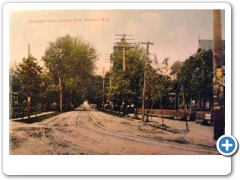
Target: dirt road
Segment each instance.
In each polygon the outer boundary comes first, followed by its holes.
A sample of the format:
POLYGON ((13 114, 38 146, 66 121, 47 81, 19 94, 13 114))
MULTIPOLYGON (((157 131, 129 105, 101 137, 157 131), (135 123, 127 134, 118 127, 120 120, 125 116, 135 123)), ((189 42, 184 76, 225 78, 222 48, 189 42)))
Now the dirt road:
POLYGON ((97 155, 115 155, 119 154, 128 155, 155 154, 162 155, 169 154, 174 155, 183 154, 187 155, 204 154, 219 154, 215 146, 215 142, 212 137, 213 131, 213 127, 207 126, 202 126, 193 122, 189 122, 189 127, 190 131, 186 133, 184 122, 164 119, 164 126, 159 118, 154 118, 151 122, 144 124, 139 120, 134 120, 130 118, 122 118, 103 113, 85 106, 84 109, 80 108, 70 112, 63 113, 42 121, 29 124, 18 122, 10 121, 10 154, 25 154, 38 155, 42 154, 51 155, 97 155))

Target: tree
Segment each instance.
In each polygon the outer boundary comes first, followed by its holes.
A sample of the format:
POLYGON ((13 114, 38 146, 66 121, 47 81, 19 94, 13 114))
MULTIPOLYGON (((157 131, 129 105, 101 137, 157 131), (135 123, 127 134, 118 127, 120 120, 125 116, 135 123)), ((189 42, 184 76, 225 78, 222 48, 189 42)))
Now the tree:
POLYGON ((195 100, 199 106, 199 108, 203 109, 207 108, 205 106, 206 102, 210 102, 211 105, 212 101, 212 51, 210 50, 206 51, 204 50, 199 52, 193 56, 191 56, 183 62, 177 61, 172 65, 170 75, 172 75, 175 80, 175 90, 180 93, 181 91, 182 97, 182 106, 185 102, 185 104, 191 105, 191 100, 195 100))
MULTIPOLYGON (((124 110, 124 105, 130 104, 134 104, 136 109, 141 107, 142 97, 141 98, 143 87, 143 81, 145 54, 145 49, 139 46, 141 44, 135 44, 135 47, 126 51, 125 55, 126 63, 126 68, 125 72, 122 68, 122 52, 121 47, 115 46, 113 54, 114 56, 113 62, 112 77, 112 86, 108 93, 108 100, 118 105, 119 108, 122 104, 124 110)), ((156 55, 154 55, 154 59, 147 62, 146 67, 146 99, 146 106, 153 108, 154 104, 157 103, 161 104, 162 108, 162 97, 167 94, 171 85, 171 78, 167 75, 168 71, 168 58, 164 59, 161 65, 161 68, 158 64, 158 61, 156 55)), ((137 113, 135 109, 135 117, 137 117, 137 113)))
POLYGON ((91 86, 89 86, 86 96, 86 97, 90 103, 95 104, 96 104, 98 109, 101 109, 102 105, 103 95, 103 77, 98 75, 93 75, 95 76, 90 77, 91 86))
MULTIPOLYGON (((154 56, 154 60, 152 64, 153 65, 148 68, 147 79, 147 92, 151 106, 151 112, 153 109, 153 107, 155 103, 159 102, 161 110, 162 110, 163 113, 163 96, 166 96, 169 91, 170 91, 171 87, 171 78, 166 74, 168 69, 168 58, 165 58, 161 64, 161 66, 159 67, 157 58, 158 57, 154 56)), ((163 117, 162 119, 162 124, 164 124, 163 117)))
POLYGON ((168 57, 164 59, 162 63, 161 70, 160 68, 161 72, 162 73, 165 75, 169 74, 168 73, 169 68, 169 64, 168 61, 169 63, 169 58, 168 57))
POLYGON ((59 101, 59 97, 58 92, 59 92, 59 88, 58 84, 54 84, 54 82, 50 75, 49 76, 49 72, 45 71, 44 71, 41 76, 42 80, 42 99, 44 106, 45 110, 54 110, 54 111, 58 110, 57 105, 59 101))
POLYGON ((74 105, 78 105, 84 101, 87 97, 87 92, 91 85, 90 81, 94 73, 95 66, 95 62, 98 58, 98 54, 96 52, 95 48, 91 44, 80 37, 72 37, 69 35, 57 38, 55 42, 50 42, 48 46, 42 59, 45 63, 45 65, 49 71, 49 75, 53 80, 53 84, 58 85, 59 83, 59 78, 61 78, 63 95, 63 99, 64 109, 67 110, 71 109, 74 105))
POLYGON ((20 105, 18 104, 23 102, 23 95, 20 95, 21 91, 21 86, 19 78, 17 72, 17 66, 13 66, 15 67, 10 67, 9 75, 10 77, 10 108, 17 106, 18 106, 20 105))
POLYGON ((123 114, 125 114, 124 108, 125 110, 126 105, 130 104, 134 104, 135 108, 140 107, 140 100, 139 98, 141 94, 141 91, 143 79, 143 65, 144 49, 140 47, 140 44, 135 44, 135 47, 126 51, 125 52, 126 68, 125 72, 122 67, 123 61, 122 56, 122 52, 121 48, 117 47, 121 45, 119 45, 115 46, 113 54, 114 58, 113 61, 112 74, 112 85, 108 93, 108 100, 112 102, 114 102, 113 103, 115 107, 119 107, 123 105, 123 114))
POLYGON ((41 87, 42 82, 41 75, 42 71, 42 67, 39 66, 37 62, 36 58, 30 55, 27 59, 25 58, 22 59, 22 63, 19 64, 16 69, 12 69, 11 73, 12 81, 12 90, 15 92, 19 92, 19 99, 23 101, 27 101, 27 97, 31 97, 31 104, 34 105, 38 103, 41 103, 41 92, 42 85, 41 87))
POLYGON ((204 50, 197 54, 196 59, 196 67, 193 73, 191 84, 193 84, 193 88, 192 90, 193 92, 197 92, 199 93, 195 93, 195 97, 194 97, 199 103, 199 108, 202 109, 206 109, 206 102, 210 102, 209 103, 211 106, 213 102, 212 96, 213 97, 212 91, 213 87, 213 80, 212 82, 213 76, 213 63, 212 58, 213 60, 213 54, 211 50, 206 51, 204 50))
POLYGON ((199 108, 204 109, 206 101, 212 102, 212 52, 211 50, 207 51, 203 50, 194 56, 189 57, 184 63, 182 67, 181 66, 181 71, 179 75, 179 81, 182 86, 183 90, 184 100, 187 104, 191 105, 191 100, 195 100, 198 104, 199 108))
POLYGON ((182 62, 178 60, 179 61, 175 61, 171 67, 170 69, 171 69, 170 75, 173 76, 174 79, 178 78, 180 73, 181 68, 183 64, 183 62, 182 62))
MULTIPOLYGON (((191 56, 183 62, 182 63, 178 61, 174 63, 172 67, 171 68, 171 75, 175 75, 175 87, 176 91, 180 91, 182 95, 182 107, 183 107, 185 111, 187 107, 193 110, 192 104, 192 100, 194 100, 198 104, 198 108, 203 109, 207 108, 206 107, 205 105, 207 101, 211 104, 212 104, 212 83, 213 75, 212 71, 213 67, 212 60, 212 51, 210 50, 207 51, 203 50, 192 56, 191 56)), ((187 120, 186 122, 186 127, 187 125, 187 120)), ((186 114, 185 117, 186 119, 186 114)))
POLYGON ((182 67, 184 64, 184 63, 178 60, 174 62, 170 69, 171 70, 170 75, 171 76, 173 81, 172 80, 173 84, 173 91, 175 94, 175 105, 174 109, 178 110, 179 106, 179 95, 181 91, 182 87, 182 85, 180 79, 180 74, 182 67))

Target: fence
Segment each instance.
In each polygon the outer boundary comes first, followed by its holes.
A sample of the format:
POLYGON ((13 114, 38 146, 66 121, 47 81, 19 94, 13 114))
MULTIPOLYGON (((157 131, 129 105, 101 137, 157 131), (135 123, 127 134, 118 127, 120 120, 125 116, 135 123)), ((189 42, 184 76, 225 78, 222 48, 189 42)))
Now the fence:
MULTIPOLYGON (((10 119, 15 118, 24 118, 22 117, 27 116, 27 108, 25 107, 14 107, 10 108, 10 110, 9 115, 10 119)), ((40 113, 43 112, 41 107, 30 107, 30 115, 35 115, 40 113)))
MULTIPOLYGON (((185 111, 181 109, 182 110, 170 110, 162 109, 164 110, 158 109, 145 109, 145 114, 147 114, 151 116, 165 117, 176 118, 176 119, 179 118, 185 117, 185 111)), ((198 120, 204 120, 205 118, 205 114, 211 114, 211 112, 209 111, 196 111, 195 113, 194 111, 195 119, 198 120)), ((186 115, 188 119, 189 118, 191 114, 191 112, 190 111, 186 111, 186 115)), ((142 114, 142 109, 138 109, 138 113, 142 114)))

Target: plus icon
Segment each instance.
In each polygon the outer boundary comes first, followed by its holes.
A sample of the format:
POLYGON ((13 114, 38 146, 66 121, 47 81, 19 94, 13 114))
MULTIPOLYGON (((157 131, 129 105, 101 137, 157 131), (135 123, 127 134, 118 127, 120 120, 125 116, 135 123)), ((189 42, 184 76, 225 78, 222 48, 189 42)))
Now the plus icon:
POLYGON ((222 146, 226 148, 226 151, 229 151, 229 147, 232 147, 233 145, 234 144, 229 144, 229 140, 227 138, 226 143, 227 144, 222 144, 222 146))
POLYGON ((217 148, 219 152, 223 155, 228 156, 232 155, 237 149, 238 145, 237 141, 234 137, 225 135, 223 136, 222 136, 218 139, 217 144, 217 148))

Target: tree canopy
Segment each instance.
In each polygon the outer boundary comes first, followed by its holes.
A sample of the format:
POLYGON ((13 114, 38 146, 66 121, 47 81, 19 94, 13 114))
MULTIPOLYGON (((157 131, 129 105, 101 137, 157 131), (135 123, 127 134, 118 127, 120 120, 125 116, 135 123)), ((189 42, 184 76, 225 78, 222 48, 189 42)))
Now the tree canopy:
POLYGON ((119 43, 115 46, 111 55, 111 70, 103 76, 98 76, 93 73, 96 71, 95 63, 99 56, 94 46, 81 37, 74 37, 67 35, 62 37, 58 37, 55 41, 49 43, 42 58, 45 66, 44 69, 38 65, 36 58, 30 55, 28 58, 23 58, 22 62, 16 67, 10 69, 11 91, 19 93, 19 98, 22 102, 30 95, 33 103, 44 103, 49 109, 52 104, 55 104, 55 111, 59 108, 60 97, 59 96, 62 91, 63 103, 63 109, 68 110, 79 105, 86 99, 91 103, 101 105, 107 101, 119 106, 133 105, 136 107, 141 107, 144 75, 144 70, 146 70, 146 109, 155 106, 155 108, 178 108, 178 104, 183 105, 187 104, 190 105, 193 99, 198 103, 198 107, 202 109, 206 108, 206 101, 211 107, 212 99, 212 51, 201 51, 183 61, 176 61, 169 69, 169 58, 165 58, 160 65, 156 56, 152 59, 147 59, 146 67, 144 64, 147 53, 145 49, 137 43, 132 47, 126 42, 119 43), (171 99, 174 99, 168 94, 175 94, 175 106, 171 99), (123 53, 125 54, 125 70, 123 63, 123 53), (123 50, 124 43, 125 53, 123 50))
POLYGON ((139 103, 139 96, 141 95, 141 91, 143 78, 143 65, 144 49, 139 46, 141 45, 137 44, 133 48, 126 50, 125 56, 126 64, 126 68, 127 69, 123 70, 123 58, 121 46, 120 48, 119 45, 114 48, 113 57, 112 77, 112 85, 108 93, 108 100, 113 102, 116 104, 120 105, 124 102, 126 104, 132 103, 136 105, 139 103))
POLYGON ((91 85, 92 75, 93 77, 95 66, 95 62, 98 58, 98 55, 94 47, 87 41, 80 37, 72 37, 69 35, 57 38, 55 42, 50 42, 48 46, 42 59, 45 63, 45 65, 48 69, 48 75, 52 78, 55 85, 59 83, 59 78, 61 78, 61 82, 63 90, 63 102, 65 109, 68 109, 75 105, 82 103, 87 97, 87 91, 91 85))
POLYGON ((210 50, 206 51, 204 50, 199 52, 195 55, 190 57, 183 62, 176 61, 171 68, 171 74, 176 76, 175 80, 176 88, 174 88, 178 91, 181 91, 182 97, 182 102, 191 105, 191 100, 195 100, 198 104, 199 108, 204 109, 206 105, 206 102, 212 103, 212 76, 213 78, 212 70, 213 66, 212 55, 212 51, 210 50))
POLYGON ((28 58, 23 58, 22 61, 16 68, 12 68, 10 71, 10 79, 12 86, 12 88, 11 86, 13 92, 18 92, 19 94, 19 100, 22 105, 24 103, 23 102, 27 100, 27 97, 31 97, 32 101, 31 99, 33 105, 41 102, 42 84, 42 80, 41 76, 42 72, 42 67, 39 66, 37 62, 36 58, 30 55, 28 58))

